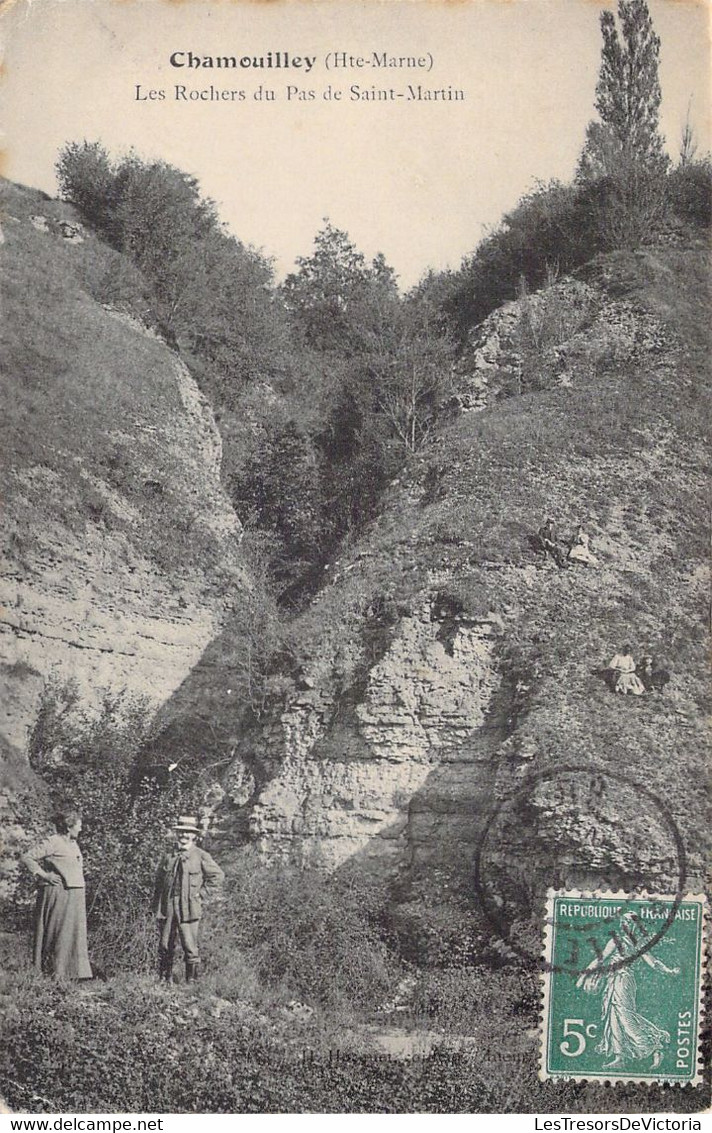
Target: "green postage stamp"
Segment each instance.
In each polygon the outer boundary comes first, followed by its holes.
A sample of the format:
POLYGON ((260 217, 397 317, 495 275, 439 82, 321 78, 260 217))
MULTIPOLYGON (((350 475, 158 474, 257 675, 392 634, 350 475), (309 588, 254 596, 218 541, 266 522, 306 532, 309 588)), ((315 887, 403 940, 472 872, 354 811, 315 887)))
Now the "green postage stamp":
POLYGON ((701 895, 671 896, 630 896, 620 893, 549 893, 547 905, 544 957, 544 1005, 540 1077, 546 1078, 698 1084, 701 1079, 698 1059, 704 943, 704 899, 701 895))

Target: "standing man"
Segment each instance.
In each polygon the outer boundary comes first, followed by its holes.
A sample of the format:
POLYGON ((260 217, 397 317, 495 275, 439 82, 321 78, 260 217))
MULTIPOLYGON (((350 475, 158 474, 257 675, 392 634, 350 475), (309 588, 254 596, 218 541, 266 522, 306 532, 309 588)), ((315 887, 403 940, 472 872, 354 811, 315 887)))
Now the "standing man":
POLYGON ((175 827, 177 849, 164 855, 159 865, 154 888, 153 909, 159 927, 159 978, 171 981, 172 975, 176 936, 180 937, 185 959, 186 983, 198 980, 200 962, 198 943, 198 931, 202 908, 202 897, 220 892, 224 876, 223 871, 208 853, 197 846, 196 841, 200 831, 196 817, 181 815, 175 827))

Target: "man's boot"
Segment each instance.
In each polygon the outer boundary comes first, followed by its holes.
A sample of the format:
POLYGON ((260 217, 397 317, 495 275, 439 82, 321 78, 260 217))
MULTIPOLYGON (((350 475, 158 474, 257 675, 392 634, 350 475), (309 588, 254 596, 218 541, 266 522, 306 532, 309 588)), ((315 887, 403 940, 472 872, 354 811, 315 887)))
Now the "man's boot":
POLYGON ((198 982, 199 976, 200 962, 196 960, 188 960, 186 963, 186 983, 198 982))
POLYGON ((173 974, 173 957, 163 949, 159 949, 159 955, 158 970, 159 980, 171 983, 173 974))

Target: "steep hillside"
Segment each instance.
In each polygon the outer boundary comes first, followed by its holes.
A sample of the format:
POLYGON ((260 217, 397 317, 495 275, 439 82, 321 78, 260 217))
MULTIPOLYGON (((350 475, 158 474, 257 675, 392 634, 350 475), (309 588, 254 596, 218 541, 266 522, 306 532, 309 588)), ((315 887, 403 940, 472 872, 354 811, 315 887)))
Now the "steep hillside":
POLYGON ((95 704, 103 689, 127 689, 158 705, 171 695, 224 624, 228 605, 246 584, 239 554, 240 524, 220 486, 221 441, 211 411, 181 360, 141 321, 145 311, 141 277, 124 258, 78 227, 71 209, 30 190, 3 183, 3 324, 0 358, 4 403, 2 614, 0 625, 1 733, 19 749, 34 718, 39 692, 48 677, 76 682, 83 703, 95 704))
POLYGON ((365 859, 405 884, 400 897, 444 900, 446 885, 470 893, 479 884, 483 906, 504 932, 538 913, 545 886, 565 883, 674 889, 681 880, 679 832, 687 856, 684 885, 700 886, 703 870, 708 552, 706 509, 709 403, 706 249, 701 246, 661 248, 603 258, 572 279, 504 308, 476 331, 462 367, 477 378, 476 412, 461 412, 390 490, 381 518, 330 570, 331 582, 295 626, 288 692, 241 743, 227 785, 232 804, 222 816, 226 844, 244 831, 265 859, 336 868, 351 858, 365 859), (614 695, 600 671, 626 642, 638 657, 652 653, 672 676, 664 692, 639 698, 614 695), (561 568, 533 548, 532 536, 548 516, 567 537, 583 523, 599 564, 561 568))
POLYGON ((139 692, 161 711, 157 751, 196 755, 227 790, 214 833, 226 858, 245 844, 263 860, 336 870, 355 861, 397 883, 401 908, 480 893, 480 906, 508 940, 514 924, 525 937, 548 884, 696 887, 702 883, 708 567, 706 500, 709 405, 706 247, 673 245, 599 258, 576 275, 503 307, 474 330, 462 358, 452 419, 389 488, 379 519, 328 568, 329 582, 283 640, 268 606, 246 579, 237 548, 241 528, 220 487, 221 444, 210 410, 178 356, 145 325, 141 278, 123 258, 73 226, 71 209, 26 190, 6 186, 2 370, 7 395, 2 634, 3 736, 21 748, 46 678, 74 679, 86 704, 108 688, 139 692), (627 642, 671 675, 664 692, 626 698, 613 694, 601 670, 627 642), (561 567, 534 549, 533 534, 548 516, 566 538, 582 523, 590 536, 598 565, 561 567), (265 652, 274 634, 273 668, 253 689, 253 648, 265 652))

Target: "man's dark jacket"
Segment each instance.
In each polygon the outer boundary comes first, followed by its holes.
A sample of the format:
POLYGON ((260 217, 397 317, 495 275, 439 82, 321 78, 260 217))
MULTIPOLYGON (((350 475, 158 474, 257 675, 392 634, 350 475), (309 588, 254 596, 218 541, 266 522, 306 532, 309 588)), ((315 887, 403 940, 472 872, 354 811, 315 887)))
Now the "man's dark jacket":
POLYGON ((208 853, 194 844, 187 851, 166 853, 159 864, 153 894, 153 913, 160 918, 167 918, 172 905, 171 892, 175 877, 178 901, 178 918, 181 923, 199 920, 202 913, 202 899, 220 893, 225 874, 208 853))

